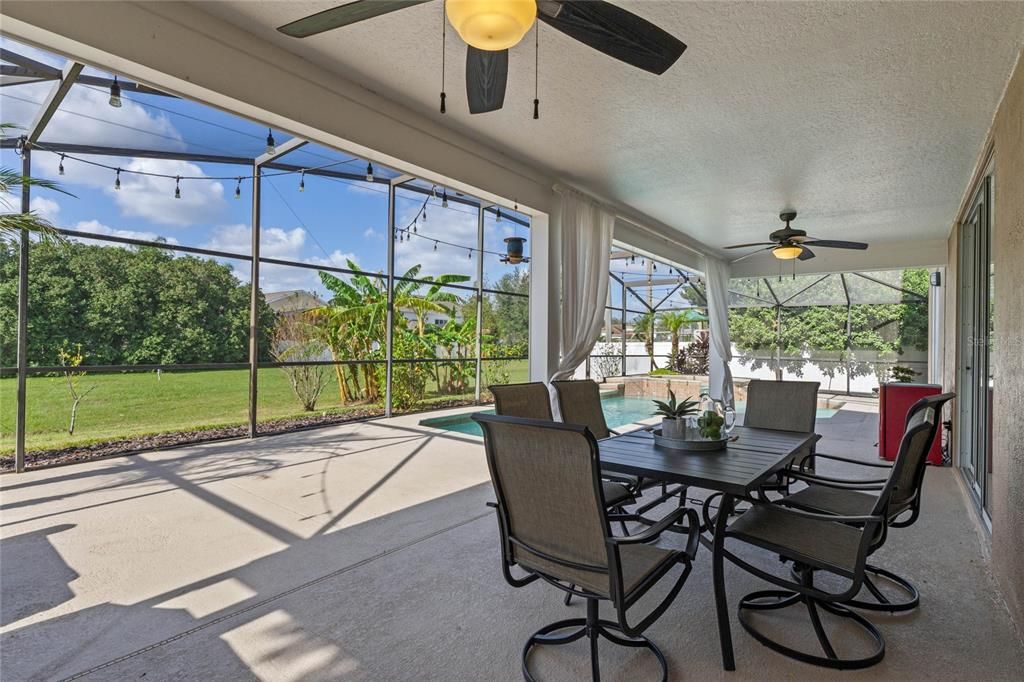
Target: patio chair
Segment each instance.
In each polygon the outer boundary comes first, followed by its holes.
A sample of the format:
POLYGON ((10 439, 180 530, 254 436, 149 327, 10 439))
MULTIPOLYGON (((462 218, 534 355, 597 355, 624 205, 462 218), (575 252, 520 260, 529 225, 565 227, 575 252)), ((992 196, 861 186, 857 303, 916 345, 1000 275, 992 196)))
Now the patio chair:
POLYGON ((751 508, 731 522, 720 513, 711 519, 705 503, 705 521, 713 524, 715 549, 740 568, 784 589, 756 591, 746 595, 739 602, 738 617, 743 628, 762 644, 784 655, 806 663, 837 669, 866 668, 882 660, 885 653, 884 638, 873 624, 846 606, 863 588, 867 558, 885 532, 891 509, 904 503, 906 481, 914 477, 917 463, 926 456, 939 422, 934 406, 924 405, 911 416, 896 460, 883 486, 865 513, 826 514, 799 509, 781 502, 754 500, 751 508), (775 611, 803 604, 824 655, 803 651, 777 641, 756 627, 749 616, 751 612, 775 611), (870 654, 858 657, 839 657, 823 625, 819 609, 842 619, 868 636, 874 645, 870 654), (794 565, 792 576, 787 579, 755 566, 725 547, 729 539, 767 550, 794 565), (815 583, 815 576, 824 571, 849 582, 847 588, 831 590, 815 583))
MULTIPOLYGON (((488 387, 495 399, 495 413, 499 415, 553 422, 549 391, 545 384, 540 382, 494 385, 488 387)), ((622 481, 617 473, 614 479, 604 481, 604 497, 608 506, 608 510, 621 517, 625 517, 624 505, 635 503, 635 494, 626 481, 622 481)), ((624 534, 628 533, 624 518, 620 522, 624 534)))
POLYGON ((689 575, 699 543, 699 519, 693 509, 676 508, 659 523, 634 536, 616 537, 610 533, 603 495, 597 441, 586 426, 481 414, 472 415, 483 428, 487 461, 497 501, 491 505, 496 509, 501 542, 503 576, 512 587, 524 587, 539 578, 563 591, 580 596, 587 601, 586 617, 561 620, 538 629, 527 641, 521 654, 524 678, 534 680, 528 663, 531 652, 538 646, 569 644, 584 637, 589 638, 592 679, 600 679, 598 643, 600 637, 616 645, 650 649, 661 667, 663 680, 668 679, 667 664, 661 650, 642 633, 667 610, 689 575), (636 624, 630 624, 627 613, 642 596, 677 566, 682 569, 661 601, 636 624), (685 519, 689 530, 685 550, 662 548, 651 544, 665 529, 685 519), (616 622, 599 619, 599 601, 608 601, 616 613, 616 622), (512 576, 514 567, 526 573, 520 577, 512 576))
MULTIPOLYGON (((556 394, 563 422, 587 426, 599 441, 619 433, 608 427, 602 406, 599 385, 591 380, 551 381, 556 394)), ((678 496, 682 505, 686 495, 686 486, 680 486, 670 489, 665 483, 626 474, 604 471, 602 477, 626 484, 634 496, 642 494, 643 490, 660 485, 661 495, 635 510, 635 514, 641 517, 649 511, 674 496, 678 496)))
MULTIPOLYGON (((817 396, 820 382, 798 381, 752 380, 748 384, 743 426, 789 431, 814 432, 816 424, 817 396)), ((780 473, 774 485, 763 486, 762 490, 788 492, 788 480, 780 473)), ((801 457, 813 454, 815 451, 813 443, 801 457)))
MULTIPOLYGON (((876 493, 884 488, 888 479, 848 479, 829 477, 807 472, 805 462, 812 457, 827 459, 870 468, 888 470, 891 476, 892 463, 868 462, 826 454, 807 455, 796 471, 790 472, 790 478, 806 483, 807 487, 786 497, 782 502, 788 506, 818 513, 859 515, 869 513, 876 500, 876 493)), ((912 610, 920 604, 920 592, 910 581, 890 571, 871 564, 866 564, 864 586, 873 600, 851 599, 843 603, 859 609, 894 613, 912 610), (895 585, 907 596, 900 601, 893 601, 882 592, 872 578, 880 578, 895 585)), ((925 449, 917 454, 917 460, 909 459, 903 466, 886 510, 886 527, 905 528, 915 523, 920 514, 923 479, 927 468, 927 453, 936 434, 933 434, 925 449)), ((907 427, 917 413, 926 408, 932 408, 937 415, 941 415, 944 405, 955 397, 955 392, 921 398, 908 412, 907 427)), ((868 554, 873 553, 885 543, 887 535, 885 528, 872 545, 868 554)))

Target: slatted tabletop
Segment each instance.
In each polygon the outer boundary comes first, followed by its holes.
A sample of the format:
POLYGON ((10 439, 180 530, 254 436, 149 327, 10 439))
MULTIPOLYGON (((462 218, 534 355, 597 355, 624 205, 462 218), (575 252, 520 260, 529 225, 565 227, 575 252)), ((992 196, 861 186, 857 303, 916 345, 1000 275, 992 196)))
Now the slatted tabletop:
POLYGON ((723 492, 734 495, 743 495, 765 481, 775 472, 785 467, 800 451, 820 438, 817 434, 774 430, 736 426, 730 436, 739 438, 722 450, 692 453, 666 449, 656 446, 651 432, 641 431, 616 436, 600 442, 601 469, 674 483, 680 483, 723 492))

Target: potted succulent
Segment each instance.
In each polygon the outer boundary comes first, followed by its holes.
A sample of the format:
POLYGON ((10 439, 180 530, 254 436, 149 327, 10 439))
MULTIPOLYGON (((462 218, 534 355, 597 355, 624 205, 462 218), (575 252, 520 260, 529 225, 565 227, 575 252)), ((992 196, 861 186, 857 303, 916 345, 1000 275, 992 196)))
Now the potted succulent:
POLYGON ((653 400, 658 409, 653 414, 662 416, 662 435, 666 438, 682 439, 685 435, 686 425, 686 417, 696 415, 698 411, 698 402, 687 398, 678 403, 673 391, 669 390, 669 402, 653 400))

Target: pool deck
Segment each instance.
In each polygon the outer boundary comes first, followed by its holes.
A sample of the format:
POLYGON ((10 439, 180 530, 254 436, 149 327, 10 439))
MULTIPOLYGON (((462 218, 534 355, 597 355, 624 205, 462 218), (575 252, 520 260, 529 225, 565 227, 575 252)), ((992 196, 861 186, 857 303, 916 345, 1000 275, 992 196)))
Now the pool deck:
MULTIPOLYGON (((582 605, 563 606, 559 595, 543 584, 513 590, 500 577, 495 519, 484 503, 493 498, 479 438, 418 425, 420 414, 269 437, 209 444, 0 477, 0 651, 0 679, 7 680, 95 679, 200 680, 519 680, 518 658, 522 641, 541 624, 582 614, 582 605)), ((915 578, 923 592, 922 608, 909 616, 874 616, 890 645, 884 662, 868 670, 832 673, 788 660, 757 644, 733 621, 738 670, 725 675, 720 666, 707 552, 702 552, 678 600, 648 634, 664 648, 675 679, 959 679, 1016 680, 1024 666, 1024 649, 989 575, 984 542, 951 469, 928 470, 924 513, 915 527, 895 531, 877 559, 915 578)), ((821 450, 871 459, 878 419, 871 404, 847 403, 834 418, 820 422, 821 450)), ((571 648, 552 654, 545 652, 535 661, 545 679, 579 679, 586 676, 586 649, 571 648)), ((606 647, 601 651, 606 680, 649 679, 654 672, 643 655, 606 647)), ((745 573, 729 569, 727 582, 731 601, 763 584, 745 573)))

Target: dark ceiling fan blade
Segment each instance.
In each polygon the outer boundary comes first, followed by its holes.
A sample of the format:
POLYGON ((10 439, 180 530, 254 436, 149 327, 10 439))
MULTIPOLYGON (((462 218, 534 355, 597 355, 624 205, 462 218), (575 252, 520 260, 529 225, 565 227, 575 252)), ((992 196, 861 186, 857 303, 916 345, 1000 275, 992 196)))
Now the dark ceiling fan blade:
POLYGON ((484 113, 501 109, 503 105, 508 75, 508 50, 494 51, 486 51, 467 45, 466 72, 466 84, 467 98, 471 114, 484 113))
POLYGON ((726 249, 731 249, 744 248, 758 246, 774 246, 776 242, 763 242, 761 243, 753 243, 733 245, 724 247, 722 248, 726 249))
POLYGON ((292 37, 304 38, 337 28, 426 2, 431 0, 356 0, 351 2, 307 16, 279 27, 277 30, 292 37))
POLYGON ((822 247, 848 249, 866 250, 869 244, 858 242, 835 240, 823 240, 811 239, 803 242, 806 245, 812 245, 816 247, 822 247))
POLYGON ((731 263, 735 263, 743 260, 750 257, 776 248, 776 245, 773 244, 772 246, 749 253, 732 260, 731 263))
POLYGON ((662 29, 638 16, 607 2, 595 0, 539 0, 538 5, 538 19, 577 40, 614 58, 646 71, 660 75, 673 65, 686 49, 686 45, 662 29))
POLYGON ((805 246, 801 246, 801 252, 797 259, 802 261, 809 260, 815 257, 815 253, 805 246))

